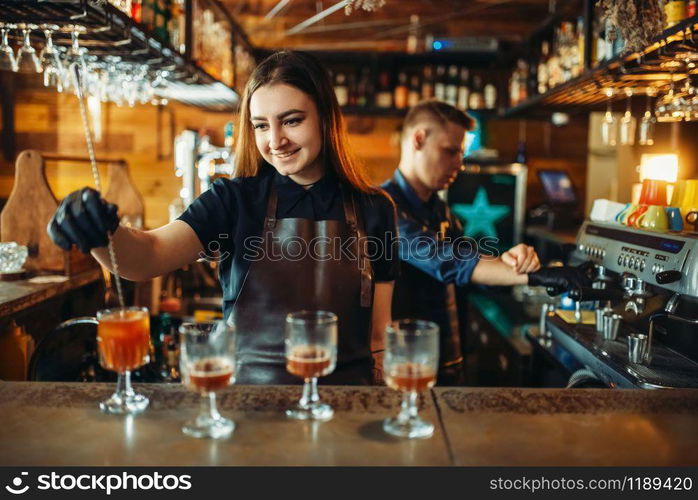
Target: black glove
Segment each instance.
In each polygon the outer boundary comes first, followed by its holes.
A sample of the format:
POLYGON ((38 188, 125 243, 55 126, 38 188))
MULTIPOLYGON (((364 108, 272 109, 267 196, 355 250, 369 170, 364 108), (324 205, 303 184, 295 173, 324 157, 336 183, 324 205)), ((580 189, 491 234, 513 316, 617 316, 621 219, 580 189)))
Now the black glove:
POLYGON ((118 226, 119 222, 116 205, 107 202, 101 198, 98 191, 86 187, 71 193, 63 199, 47 227, 47 232, 55 244, 65 250, 70 250, 72 245, 76 245, 82 253, 88 253, 92 248, 106 246, 108 242, 108 234, 113 233, 118 226))
POLYGON ((591 272, 593 271, 593 266, 586 263, 578 267, 565 266, 563 267, 552 267, 542 268, 535 272, 528 274, 528 284, 532 286, 545 286, 550 295, 557 295, 563 292, 583 288, 589 288, 592 284, 591 272))

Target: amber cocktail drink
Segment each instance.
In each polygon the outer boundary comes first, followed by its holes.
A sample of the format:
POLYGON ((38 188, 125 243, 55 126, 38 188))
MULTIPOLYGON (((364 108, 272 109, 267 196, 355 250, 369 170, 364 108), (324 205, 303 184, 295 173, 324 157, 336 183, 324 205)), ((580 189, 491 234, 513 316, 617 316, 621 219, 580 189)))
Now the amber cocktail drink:
POLYGON ((438 367, 439 341, 439 327, 434 323, 426 321, 405 319, 394 323, 386 328, 384 368, 386 382, 388 386, 402 393, 401 412, 395 417, 386 419, 383 424, 383 429, 391 435, 409 438, 425 438, 433 435, 434 425, 421 419, 418 414, 417 400, 419 393, 431 388, 435 384, 438 367))
POLYGON ((337 325, 338 319, 335 314, 325 311, 299 311, 287 315, 285 328, 286 332, 285 346, 286 354, 286 367, 288 372, 304 380, 303 392, 299 402, 285 412, 289 418, 304 420, 328 420, 332 418, 334 412, 330 406, 321 402, 317 387, 317 379, 334 371, 336 365, 337 351, 337 325))
POLYGON ((184 384, 190 389, 199 393, 201 397, 200 411, 196 417, 185 423, 182 429, 183 433, 192 437, 221 439, 230 436, 235 427, 234 422, 220 414, 217 409, 216 394, 235 382, 235 327, 230 319, 205 322, 182 323, 179 330, 181 351, 180 366, 184 384))
POLYGON ((98 327, 97 340, 100 363, 104 368, 118 373, 117 388, 115 393, 108 399, 100 403, 100 410, 109 413, 121 413, 130 414, 139 413, 147 408, 149 401, 145 396, 135 393, 130 383, 130 372, 148 363, 150 358, 150 319, 148 309, 143 307, 128 307, 103 310, 97 313, 98 327))
POLYGON ((143 310, 119 310, 103 315, 99 318, 98 339, 100 362, 104 368, 118 372, 130 371, 138 368, 149 362, 150 346, 150 323, 147 309, 143 310))

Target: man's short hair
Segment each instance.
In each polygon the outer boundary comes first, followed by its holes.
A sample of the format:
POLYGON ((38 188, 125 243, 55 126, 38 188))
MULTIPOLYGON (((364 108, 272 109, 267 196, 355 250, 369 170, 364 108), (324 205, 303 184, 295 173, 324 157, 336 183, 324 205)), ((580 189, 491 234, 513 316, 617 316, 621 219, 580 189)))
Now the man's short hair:
POLYGON ((441 126, 445 126, 448 121, 461 126, 467 131, 475 129, 475 120, 465 112, 445 102, 434 99, 429 99, 418 103, 409 110, 403 122, 402 129, 403 133, 417 125, 424 122, 434 122, 441 126))

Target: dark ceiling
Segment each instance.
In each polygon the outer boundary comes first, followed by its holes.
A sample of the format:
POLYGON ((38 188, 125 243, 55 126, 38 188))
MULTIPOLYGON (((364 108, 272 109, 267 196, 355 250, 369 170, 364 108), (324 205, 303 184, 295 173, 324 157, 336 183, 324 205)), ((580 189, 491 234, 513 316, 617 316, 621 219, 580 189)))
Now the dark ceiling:
POLYGON ((339 0, 220 0, 238 21, 254 46, 261 49, 293 48, 306 50, 347 51, 405 51, 410 27, 410 16, 419 15, 419 39, 423 41, 428 34, 438 37, 494 37, 503 42, 521 42, 546 21, 552 0, 385 0, 385 5, 377 11, 369 12, 357 10, 347 17, 343 8, 339 8, 333 13, 295 33, 289 31, 320 12, 343 2, 339 0))

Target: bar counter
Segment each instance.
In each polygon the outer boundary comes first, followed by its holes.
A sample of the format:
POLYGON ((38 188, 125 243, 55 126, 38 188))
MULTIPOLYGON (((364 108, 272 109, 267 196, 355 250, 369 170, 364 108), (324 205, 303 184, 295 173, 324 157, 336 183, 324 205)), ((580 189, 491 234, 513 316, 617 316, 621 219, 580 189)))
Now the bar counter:
POLYGON ((435 388, 421 399, 421 415, 437 426, 433 438, 422 440, 401 440, 382 433, 382 418, 398 413, 399 395, 386 387, 321 387, 321 397, 335 408, 335 419, 322 423, 286 420, 282 411, 300 396, 300 387, 280 386, 233 386, 219 394, 219 410, 238 424, 232 437, 222 441, 193 439, 180 432, 183 421, 197 413, 199 397, 180 385, 144 384, 136 388, 151 399, 150 408, 140 416, 128 417, 100 414, 97 403, 113 392, 114 384, 2 382, 0 386, 0 465, 97 465, 112 466, 135 465, 308 465, 555 466, 639 466, 698 465, 698 390, 643 391, 639 390, 585 389, 435 388))

